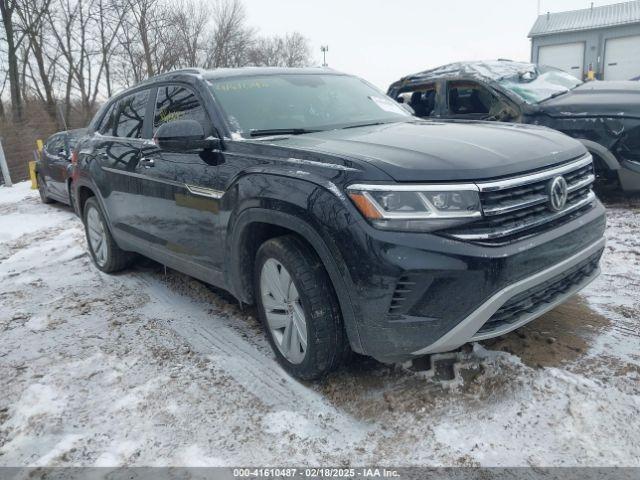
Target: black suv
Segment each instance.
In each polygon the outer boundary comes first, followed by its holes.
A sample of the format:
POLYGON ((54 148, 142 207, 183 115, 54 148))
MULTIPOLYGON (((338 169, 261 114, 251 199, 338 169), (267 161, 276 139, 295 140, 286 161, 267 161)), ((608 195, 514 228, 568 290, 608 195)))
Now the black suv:
POLYGON ((278 360, 293 375, 306 379, 317 378, 336 367, 353 350, 388 363, 455 349, 467 342, 489 338, 518 328, 569 297, 596 277, 604 245, 605 211, 590 189, 594 179, 592 158, 578 141, 544 127, 478 122, 420 120, 362 79, 324 69, 254 69, 184 70, 158 76, 112 98, 95 117, 79 147, 75 178, 77 207, 84 220, 90 253, 99 269, 111 273, 127 266, 136 252, 226 290, 246 304, 255 304, 278 360))

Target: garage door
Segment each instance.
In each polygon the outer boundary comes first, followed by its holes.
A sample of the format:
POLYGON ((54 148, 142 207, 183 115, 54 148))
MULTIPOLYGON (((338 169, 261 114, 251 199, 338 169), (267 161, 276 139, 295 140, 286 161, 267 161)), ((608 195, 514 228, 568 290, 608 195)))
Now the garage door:
POLYGON ((566 44, 539 47, 538 56, 538 63, 542 65, 547 65, 555 67, 565 71, 573 75, 579 79, 583 79, 584 43, 572 43, 566 44))
POLYGON ((625 37, 612 39, 608 39, 605 44, 604 69, 604 80, 629 80, 640 76, 640 36, 625 37))

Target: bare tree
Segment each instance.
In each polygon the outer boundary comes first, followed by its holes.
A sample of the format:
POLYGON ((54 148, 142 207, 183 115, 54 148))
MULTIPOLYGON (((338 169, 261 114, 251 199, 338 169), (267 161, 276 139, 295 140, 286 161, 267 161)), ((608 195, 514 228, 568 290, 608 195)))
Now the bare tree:
POLYGON ((246 14, 243 5, 240 0, 222 0, 215 5, 213 16, 213 35, 210 41, 207 58, 203 66, 207 68, 232 67, 245 66, 248 62, 248 51, 254 41, 255 31, 246 26, 246 14))
POLYGON ((54 88, 55 76, 55 62, 49 62, 45 53, 47 39, 45 31, 45 13, 48 9, 51 0, 23 0, 21 8, 16 11, 19 20, 20 28, 27 40, 24 53, 25 63, 25 80, 22 85, 27 92, 27 85, 26 80, 27 76, 31 80, 30 85, 44 104, 47 112, 52 118, 56 117, 54 88), (36 63, 36 73, 31 64, 31 59, 36 63))
MULTIPOLYGON (((206 68, 237 67, 249 65, 301 66, 311 63, 308 42, 300 33, 258 38, 256 30, 248 26, 245 10, 241 0, 215 0, 215 4, 194 0, 0 0, 3 27, 0 31, 0 76, 10 92, 10 100, 14 119, 20 118, 25 100, 39 102, 54 119, 59 101, 64 103, 64 118, 68 121, 74 108, 87 120, 102 100, 111 96, 116 88, 133 85, 151 76, 177 68, 194 66, 206 68)), ((4 97, 0 95, 0 115, 5 109, 4 97)))
POLYGON ((111 59, 116 52, 115 46, 117 38, 121 33, 123 22, 128 9, 126 0, 122 1, 116 0, 98 0, 98 17, 97 21, 100 41, 101 64, 104 70, 107 97, 112 96, 111 59))
MULTIPOLYGON (((8 80, 8 74, 5 61, 5 55, 6 53, 4 49, 0 48, 0 122, 5 119, 6 115, 4 103, 4 94, 8 80)), ((0 36, 0 47, 1 47, 4 42, 4 37, 0 36)))
POLYGON ((249 52, 249 60, 251 64, 258 66, 304 67, 310 64, 310 51, 308 40, 298 32, 281 36, 263 37, 257 40, 249 52))
POLYGON ((285 35, 283 43, 283 53, 282 51, 283 66, 290 67, 302 67, 310 65, 311 61, 311 54, 308 39, 298 32, 293 32, 293 33, 285 35))
POLYGON ((170 22, 174 25, 177 37, 174 44, 180 54, 178 61, 180 67, 192 67, 201 66, 206 63, 207 49, 211 36, 209 27, 212 22, 213 11, 208 4, 196 2, 192 0, 181 2, 178 8, 171 12, 170 22))
POLYGON ((127 62, 132 62, 134 68, 129 75, 122 64, 120 70, 125 84, 130 84, 174 68, 179 63, 180 51, 174 47, 177 36, 176 27, 172 22, 172 10, 167 3, 162 0, 126 0, 128 13, 123 22, 120 44, 127 62))
POLYGON ((0 0, 0 14, 2 17, 5 41, 7 46, 8 72, 12 112, 14 119, 18 120, 22 120, 22 103, 20 83, 20 70, 18 62, 18 49, 21 42, 21 38, 16 38, 16 31, 14 21, 14 14, 18 6, 18 0, 0 0))

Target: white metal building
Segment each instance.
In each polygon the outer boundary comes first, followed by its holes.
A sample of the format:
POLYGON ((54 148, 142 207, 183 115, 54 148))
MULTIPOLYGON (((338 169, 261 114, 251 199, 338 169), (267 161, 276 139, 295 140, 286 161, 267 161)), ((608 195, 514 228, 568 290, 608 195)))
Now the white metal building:
POLYGON ((640 79, 640 0, 626 2, 580 10, 545 14, 538 17, 529 34, 532 43, 531 58, 532 62, 554 66, 562 69, 581 79, 585 78, 591 65, 597 79, 612 80, 621 80, 640 79))

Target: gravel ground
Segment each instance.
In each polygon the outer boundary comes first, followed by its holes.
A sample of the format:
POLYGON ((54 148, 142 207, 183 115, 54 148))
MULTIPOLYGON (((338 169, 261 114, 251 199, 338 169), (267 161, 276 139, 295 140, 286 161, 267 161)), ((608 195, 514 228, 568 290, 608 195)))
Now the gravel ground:
POLYGON ((252 310, 243 310, 228 295, 149 261, 142 261, 129 271, 111 277, 98 271, 87 256, 82 225, 67 206, 40 204, 37 194, 24 183, 11 188, 0 188, 0 466, 219 466, 248 465, 533 466, 617 465, 640 466, 640 235, 640 202, 615 199, 609 210, 608 245, 602 262, 603 275, 582 294, 514 333, 433 358, 433 370, 428 361, 390 367, 362 357, 321 382, 308 385, 291 379, 276 363, 252 310))

